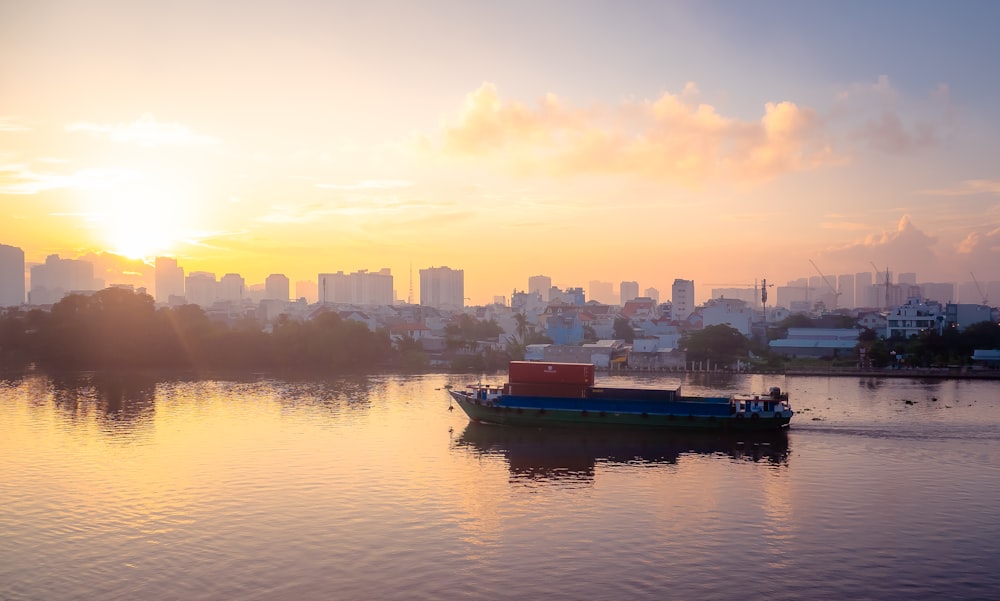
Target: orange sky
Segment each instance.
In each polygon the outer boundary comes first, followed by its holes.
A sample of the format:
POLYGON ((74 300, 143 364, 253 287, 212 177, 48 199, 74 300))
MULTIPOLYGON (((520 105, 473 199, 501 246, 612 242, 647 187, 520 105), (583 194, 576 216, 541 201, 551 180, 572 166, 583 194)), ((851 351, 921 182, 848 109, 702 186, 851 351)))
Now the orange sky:
MULTIPOLYGON (((954 12, 923 3, 911 11, 907 27, 896 26, 890 7, 767 5, 781 14, 720 2, 616 6, 575 3, 480 5, 312 2, 254 4, 177 2, 161 6, 111 0, 82 3, 41 0, 0 5, 0 242, 24 248, 28 262, 106 252, 134 257, 175 256, 186 269, 241 273, 251 285, 278 271, 300 281, 322 272, 392 268, 399 296, 406 297, 410 270, 440 265, 465 269, 467 295, 478 304, 526 287, 530 275, 548 274, 560 288, 634 279, 667 295, 673 278, 694 279, 703 298, 711 285, 738 285, 815 275, 810 258, 830 276, 879 268, 917 272, 921 281, 1000 280, 1000 169, 996 166, 998 73, 984 61, 1000 52, 991 28, 999 9, 987 4, 954 12)), ((108 283, 143 279, 120 271, 149 271, 104 260, 108 283)))

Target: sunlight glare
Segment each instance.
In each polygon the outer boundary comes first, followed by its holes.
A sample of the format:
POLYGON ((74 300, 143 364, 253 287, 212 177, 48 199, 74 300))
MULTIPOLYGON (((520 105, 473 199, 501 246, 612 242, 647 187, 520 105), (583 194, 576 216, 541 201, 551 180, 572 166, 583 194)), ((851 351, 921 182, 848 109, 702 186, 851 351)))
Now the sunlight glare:
POLYGON ((186 233, 191 227, 191 210, 194 204, 190 191, 173 179, 168 179, 142 172, 127 181, 117 182, 114 186, 92 191, 89 201, 91 214, 100 239, 107 251, 133 259, 147 259, 175 250, 178 244, 186 238, 186 233))

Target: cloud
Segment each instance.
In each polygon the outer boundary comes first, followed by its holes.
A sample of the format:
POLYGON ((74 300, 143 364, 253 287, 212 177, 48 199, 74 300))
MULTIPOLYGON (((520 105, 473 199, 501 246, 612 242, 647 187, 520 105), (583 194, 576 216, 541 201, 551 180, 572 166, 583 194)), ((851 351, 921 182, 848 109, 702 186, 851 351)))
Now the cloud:
POLYGON ((0 165, 0 194, 19 195, 32 195, 55 189, 68 188, 91 189, 109 189, 123 182, 136 179, 139 174, 130 170, 105 168, 84 169, 68 175, 35 172, 28 165, 20 164, 0 165))
POLYGON ((930 189, 921 191, 921 194, 941 196, 963 196, 981 194, 995 195, 1000 196, 1000 180, 978 179, 973 180, 965 180, 950 188, 930 189))
POLYGON ((197 133, 182 124, 158 122, 151 114, 146 114, 131 123, 103 124, 80 122, 71 124, 66 127, 67 131, 90 133, 117 143, 132 144, 148 148, 171 146, 214 145, 221 143, 215 138, 197 133))
POLYGON ((425 147, 449 156, 492 157, 519 171, 557 175, 583 173, 636 175, 697 185, 716 177, 742 182, 764 181, 786 173, 813 169, 845 160, 833 150, 833 141, 817 111, 789 102, 767 103, 759 120, 743 120, 723 115, 712 105, 697 102, 698 89, 690 83, 678 94, 665 93, 653 101, 623 103, 615 107, 575 108, 549 93, 534 108, 501 99, 494 84, 486 83, 467 96, 461 113, 453 123, 444 125, 436 143, 425 139, 425 147))
POLYGON ((829 250, 823 254, 823 260, 843 272, 858 271, 867 271, 874 262, 879 269, 912 270, 927 272, 936 272, 941 263, 934 248, 939 242, 937 237, 929 235, 914 225, 909 215, 902 215, 895 229, 868 236, 863 240, 842 247, 829 250))
POLYGON ((414 183, 404 180, 395 180, 388 179, 384 180, 366 180, 352 184, 342 184, 320 183, 316 184, 316 187, 324 189, 347 190, 370 190, 372 189, 379 190, 410 187, 414 183))
POLYGON ((31 131, 31 128, 23 124, 20 118, 11 116, 0 116, 0 132, 18 132, 31 131))
POLYGON ((831 120, 843 119, 850 132, 848 138, 857 143, 887 154, 907 154, 936 145, 949 134, 952 115, 950 91, 946 84, 940 84, 923 100, 912 100, 904 98, 885 75, 881 75, 875 83, 857 83, 840 92, 831 111, 831 120))

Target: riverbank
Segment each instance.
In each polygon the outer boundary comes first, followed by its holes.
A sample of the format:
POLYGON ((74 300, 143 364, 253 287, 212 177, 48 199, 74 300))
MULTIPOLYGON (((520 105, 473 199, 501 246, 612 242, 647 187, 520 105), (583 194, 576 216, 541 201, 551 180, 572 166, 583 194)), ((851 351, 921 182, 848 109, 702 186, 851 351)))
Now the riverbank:
POLYGON ((868 370, 830 368, 832 369, 807 369, 785 370, 784 375, 789 376, 834 376, 857 377, 902 378, 970 379, 993 380, 1000 380, 1000 370, 979 370, 948 368, 937 369, 931 368, 868 370))

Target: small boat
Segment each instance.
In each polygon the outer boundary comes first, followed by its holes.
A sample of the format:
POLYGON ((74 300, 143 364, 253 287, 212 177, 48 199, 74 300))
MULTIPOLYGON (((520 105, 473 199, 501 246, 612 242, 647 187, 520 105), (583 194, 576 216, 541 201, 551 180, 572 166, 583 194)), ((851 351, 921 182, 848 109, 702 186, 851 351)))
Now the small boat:
POLYGON ((679 388, 665 389, 608 387, 595 385, 595 367, 591 364, 512 361, 509 366, 508 381, 502 385, 480 384, 469 385, 465 390, 449 389, 449 394, 473 421, 495 424, 530 426, 618 426, 675 429, 699 429, 729 431, 774 430, 788 427, 793 414, 787 394, 774 386, 765 394, 734 394, 727 396, 684 396, 679 388))

